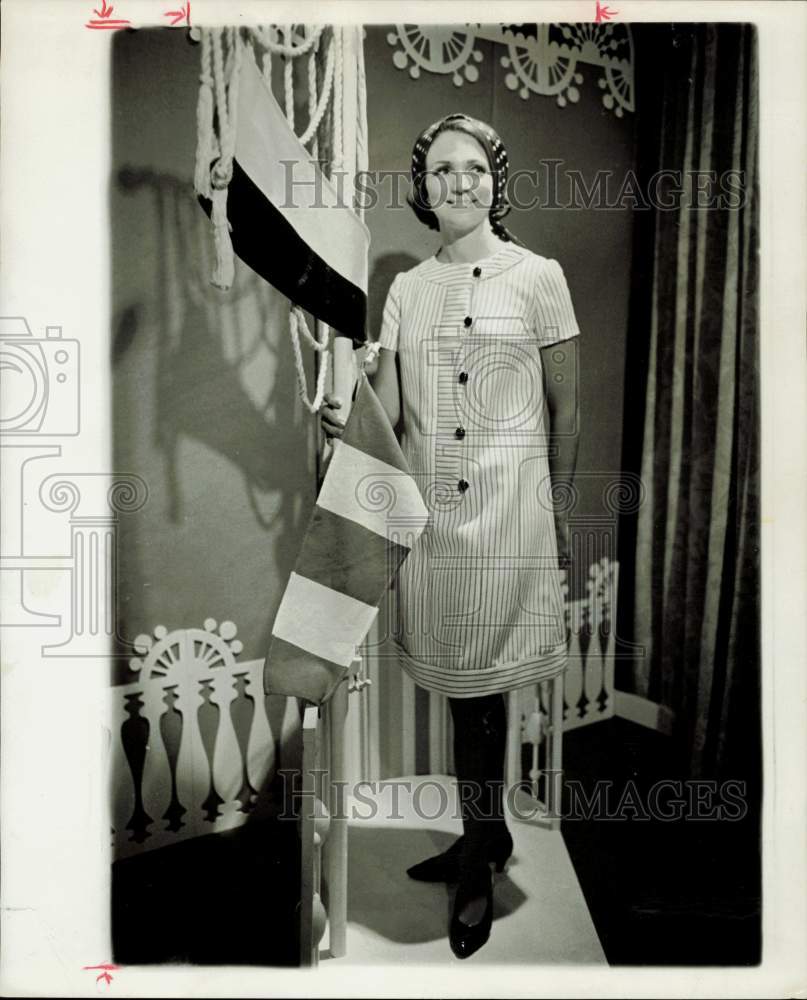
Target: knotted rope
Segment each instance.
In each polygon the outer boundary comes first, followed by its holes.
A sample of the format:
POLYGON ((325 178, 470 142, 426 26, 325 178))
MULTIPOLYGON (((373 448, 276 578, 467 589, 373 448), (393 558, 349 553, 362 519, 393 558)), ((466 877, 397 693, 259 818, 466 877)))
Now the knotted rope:
MULTIPOLYGON (((326 51, 320 88, 317 83, 317 60, 324 28, 318 25, 307 28, 302 39, 295 37, 294 27, 263 26, 251 28, 201 29, 201 58, 200 87, 197 105, 197 144, 194 183, 196 193, 212 202, 211 219, 214 237, 215 261, 211 281, 219 289, 230 290, 235 276, 234 254, 227 212, 228 189, 233 173, 237 125, 238 90, 242 57, 254 58, 270 88, 273 55, 283 56, 283 83, 285 114, 291 128, 295 130, 294 79, 294 59, 307 55, 308 123, 299 140, 318 159, 319 131, 326 123, 331 175, 344 164, 344 141, 342 125, 344 56, 342 30, 332 27, 326 51), (258 58, 257 45, 263 49, 262 60, 258 58)), ((302 311, 296 304, 291 304, 289 322, 299 396, 308 410, 315 413, 322 404, 328 368, 330 329, 325 323, 317 323, 317 337, 311 334, 302 311), (300 339, 305 340, 321 357, 314 399, 308 397, 300 339)))

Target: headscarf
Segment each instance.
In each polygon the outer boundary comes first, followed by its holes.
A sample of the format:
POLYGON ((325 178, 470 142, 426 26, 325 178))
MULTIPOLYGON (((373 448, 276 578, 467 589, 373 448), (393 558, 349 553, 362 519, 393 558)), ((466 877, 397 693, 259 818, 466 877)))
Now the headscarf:
POLYGON ((421 133, 414 144, 411 161, 412 193, 407 200, 420 221, 432 229, 439 229, 437 218, 429 208, 425 185, 427 175, 426 160, 429 149, 439 134, 446 131, 462 132, 477 140, 484 150, 493 176, 492 204, 489 213, 492 231, 503 241, 523 245, 501 222, 511 209, 506 193, 506 188, 509 164, 506 150, 497 132, 484 122, 461 113, 453 113, 433 123, 421 133))

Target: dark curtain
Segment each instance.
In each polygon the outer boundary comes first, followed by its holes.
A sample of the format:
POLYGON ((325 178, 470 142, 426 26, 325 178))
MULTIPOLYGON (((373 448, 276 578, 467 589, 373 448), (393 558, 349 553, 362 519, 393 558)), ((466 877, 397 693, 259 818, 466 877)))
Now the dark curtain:
POLYGON ((760 750, 758 275, 757 88, 756 35, 753 24, 652 25, 636 31, 638 109, 637 156, 642 182, 653 192, 652 176, 660 170, 675 171, 654 188, 667 205, 637 215, 626 391, 624 468, 641 474, 646 493, 643 505, 621 528, 622 603, 619 686, 670 708, 673 719, 673 736, 687 772, 694 777, 758 779, 760 750), (684 191, 677 205, 672 194, 678 174, 684 191))

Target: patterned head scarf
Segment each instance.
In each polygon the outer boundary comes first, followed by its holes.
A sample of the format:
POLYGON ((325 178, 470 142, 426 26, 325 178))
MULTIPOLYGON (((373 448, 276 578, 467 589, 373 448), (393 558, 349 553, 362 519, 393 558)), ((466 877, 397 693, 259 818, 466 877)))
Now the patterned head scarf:
POLYGON ((411 162, 411 173, 413 189, 408 201, 419 220, 432 229, 439 229, 437 218, 429 208, 425 184, 427 176, 426 161, 428 151, 438 135, 446 131, 462 132, 474 138, 484 149, 493 177, 492 205, 489 214, 492 229, 501 240, 521 244, 504 226, 502 220, 509 212, 511 207, 506 196, 506 188, 509 165, 507 153, 500 137, 492 127, 481 121, 461 113, 454 113, 434 122, 420 134, 413 148, 411 162))

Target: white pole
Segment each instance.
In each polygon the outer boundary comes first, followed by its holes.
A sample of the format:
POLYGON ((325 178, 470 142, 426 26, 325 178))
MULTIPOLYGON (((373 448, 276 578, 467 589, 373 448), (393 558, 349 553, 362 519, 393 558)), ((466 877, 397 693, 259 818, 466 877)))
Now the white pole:
POLYGON ((335 335, 333 343, 333 393, 342 399, 342 406, 338 413, 346 420, 350 411, 355 375, 355 370, 352 341, 347 337, 335 335))
POLYGON ((348 705, 348 682, 346 677, 338 685, 327 706, 329 721, 329 807, 331 818, 329 835, 325 845, 325 866, 327 875, 329 895, 328 914, 330 932, 329 941, 329 951, 332 958, 343 957, 346 953, 347 905, 348 823, 346 809, 347 796, 345 758, 345 727, 348 705))
MULTIPOLYGON (((343 189, 345 202, 352 203, 356 172, 366 167, 361 161, 364 157, 360 145, 360 116, 359 112, 360 94, 359 73, 363 70, 361 26, 334 27, 333 31, 339 33, 343 56, 342 99, 341 103, 342 119, 333 125, 341 130, 344 179, 343 189)), ((356 373, 351 339, 336 336, 334 340, 333 353, 333 392, 342 399, 341 414, 346 420, 349 414, 356 373)))
MULTIPOLYGON (((329 889, 330 954, 335 959, 346 955, 348 852, 348 826, 346 812, 346 723, 348 712, 348 682, 345 678, 337 687, 327 708, 330 721, 330 785, 331 831, 324 851, 329 889)), ((361 27, 334 27, 333 31, 342 37, 335 39, 342 48, 342 120, 333 124, 341 131, 345 197, 352 197, 357 166, 357 132, 358 76, 361 63, 361 27)), ((356 373, 352 340, 347 336, 335 336, 333 342, 333 393, 342 400, 340 413, 344 420, 349 416, 356 373)))

